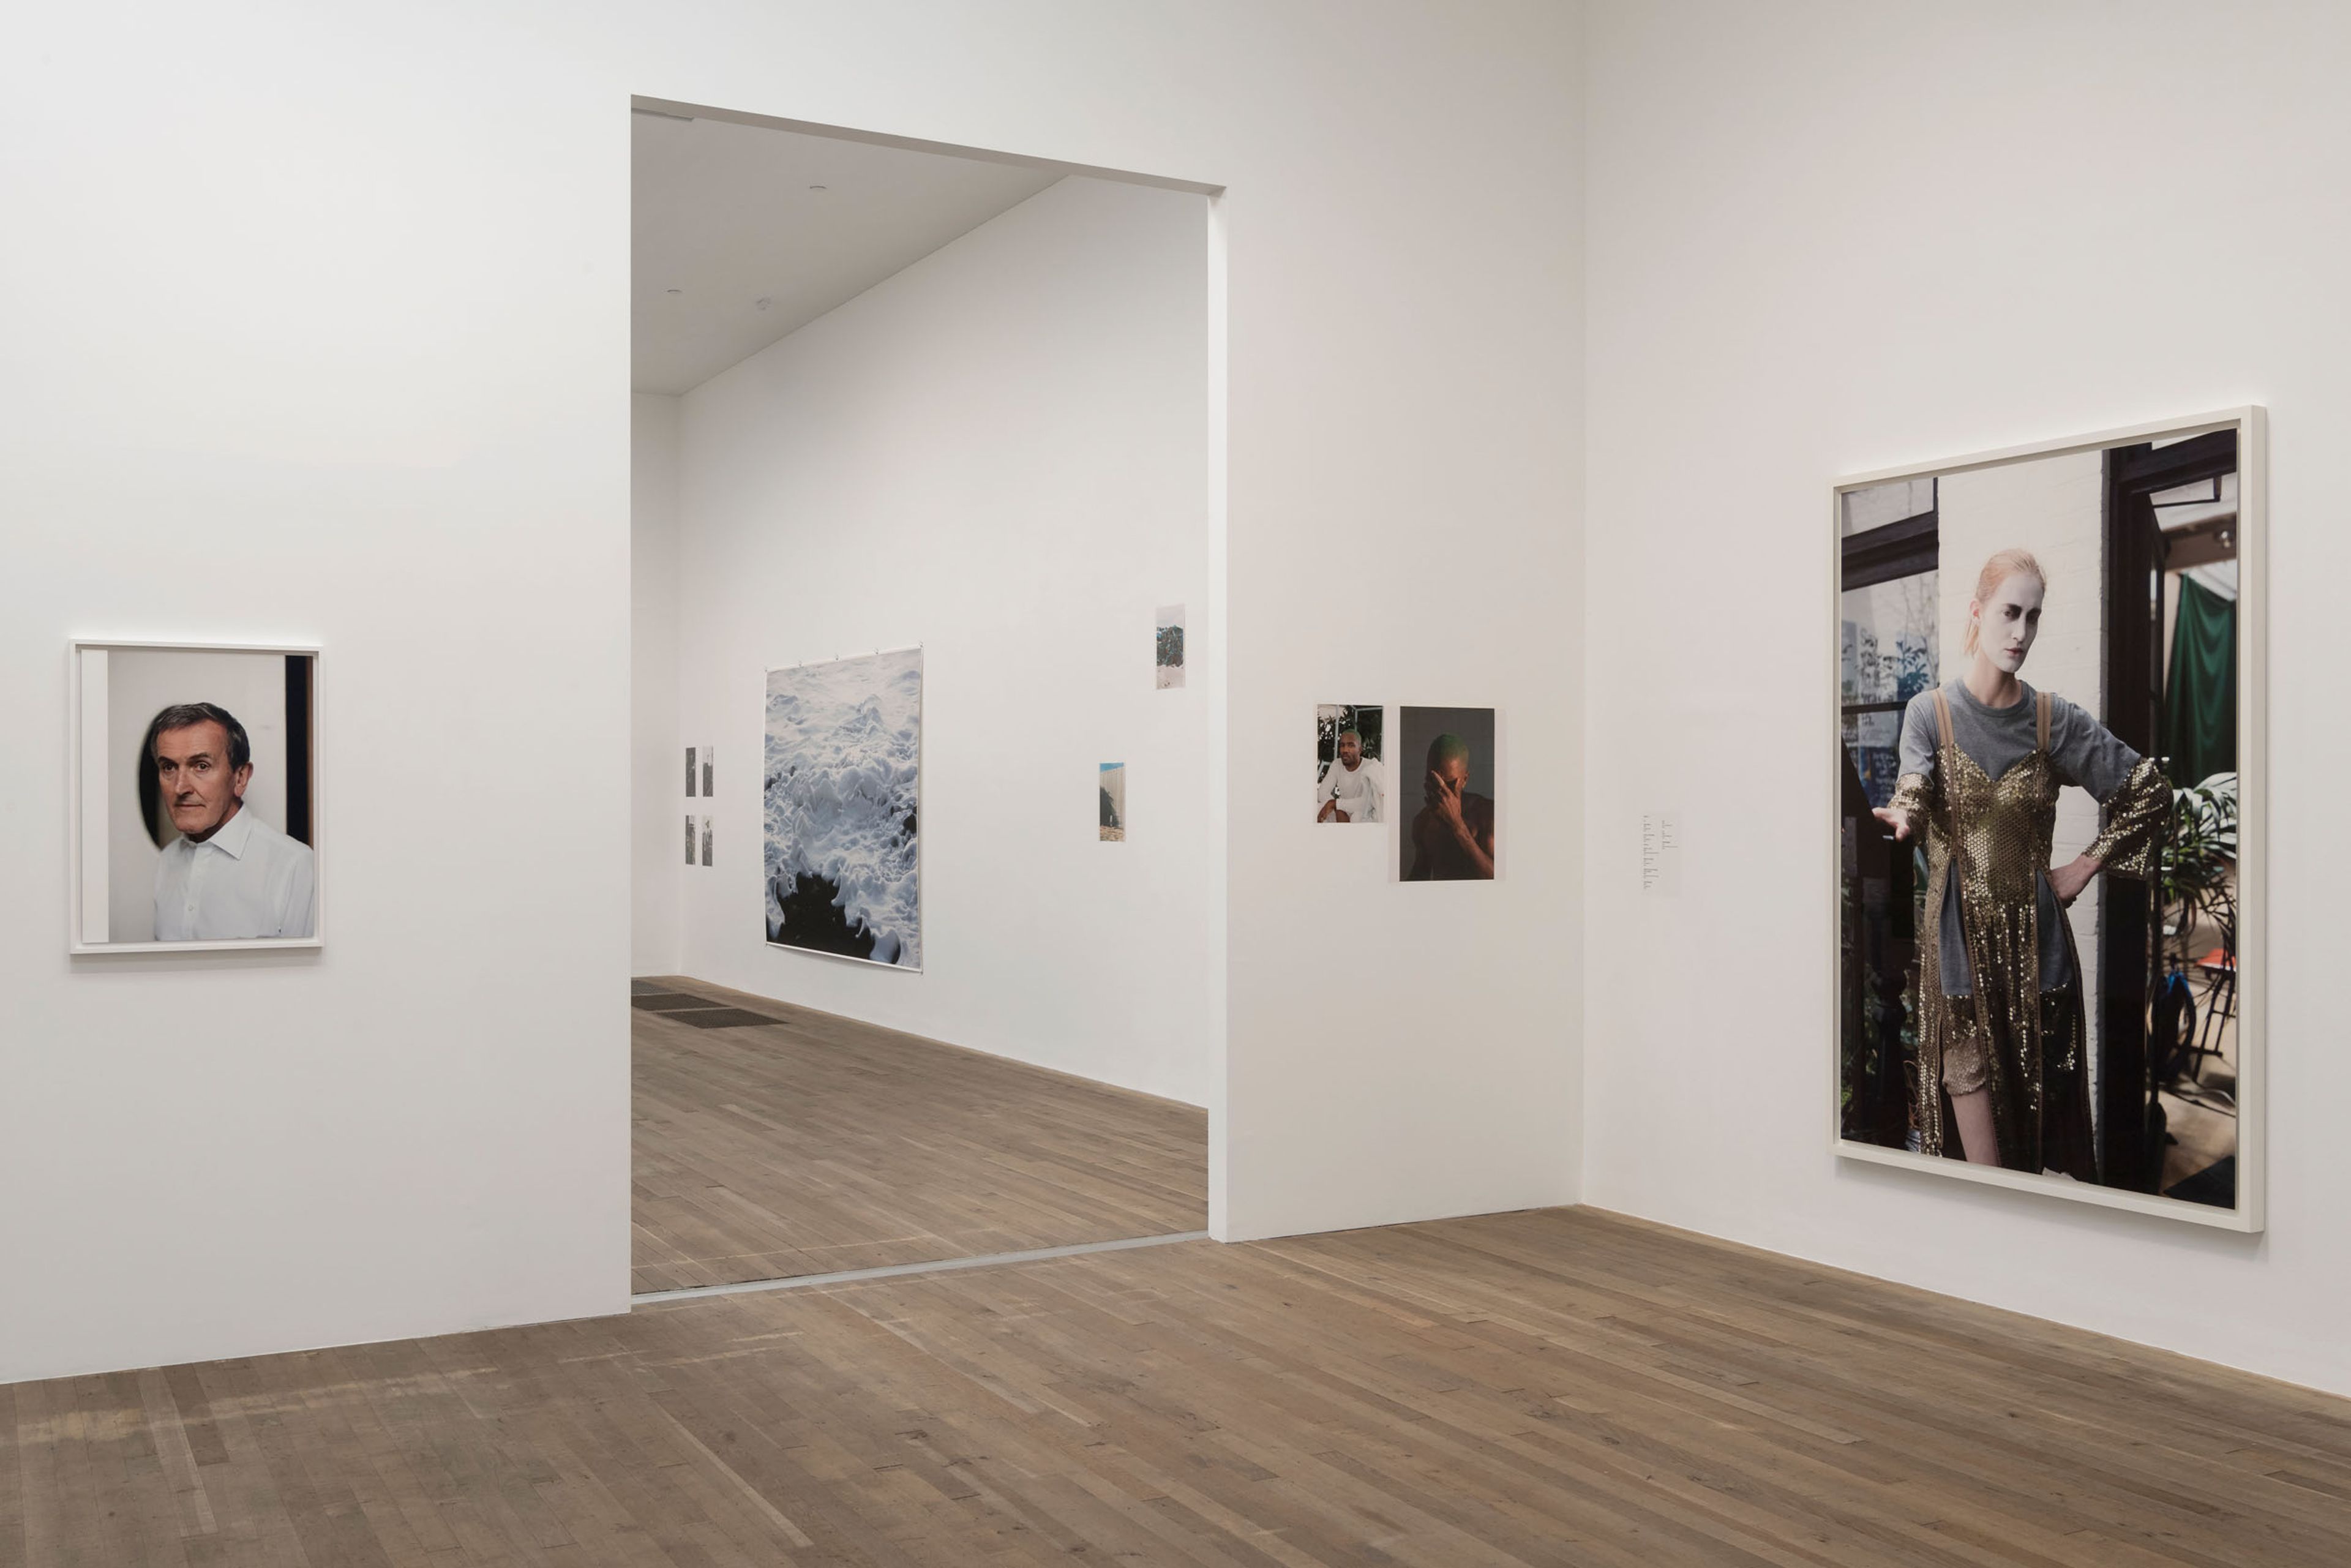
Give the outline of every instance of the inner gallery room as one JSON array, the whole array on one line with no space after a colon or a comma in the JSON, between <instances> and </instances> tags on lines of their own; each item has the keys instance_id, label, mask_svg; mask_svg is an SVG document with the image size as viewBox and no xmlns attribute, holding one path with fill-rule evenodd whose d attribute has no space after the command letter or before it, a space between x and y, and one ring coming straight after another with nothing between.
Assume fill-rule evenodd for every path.
<instances>
[{"instance_id":1,"label":"inner gallery room","mask_svg":"<svg viewBox=\"0 0 2351 1568\"><path fill-rule=\"evenodd\" d=\"M2320 1006L2351 947L2346 729L2307 651L2351 536L2312 490L2351 414L2349 8L2328 0L1944 5L1827 0L423 0L408 5L128 2L22 14L1 51L0 687L15 717L0 936L0 1568L716 1568L1008 1564L2341 1568L2351 1557L2351 1058Z\"/></svg>"}]
</instances>

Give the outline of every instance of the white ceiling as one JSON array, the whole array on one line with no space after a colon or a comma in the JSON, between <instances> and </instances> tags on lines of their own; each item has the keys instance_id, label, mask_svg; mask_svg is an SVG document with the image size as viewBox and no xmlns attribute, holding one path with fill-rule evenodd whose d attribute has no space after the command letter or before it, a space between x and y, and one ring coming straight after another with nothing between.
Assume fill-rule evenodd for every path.
<instances>
[{"instance_id":1,"label":"white ceiling","mask_svg":"<svg viewBox=\"0 0 2351 1568\"><path fill-rule=\"evenodd\" d=\"M636 391L674 394L688 391L1053 183L1059 175L1032 169L706 120L686 120L639 112L632 115L632 384Z\"/></svg>"}]
</instances>

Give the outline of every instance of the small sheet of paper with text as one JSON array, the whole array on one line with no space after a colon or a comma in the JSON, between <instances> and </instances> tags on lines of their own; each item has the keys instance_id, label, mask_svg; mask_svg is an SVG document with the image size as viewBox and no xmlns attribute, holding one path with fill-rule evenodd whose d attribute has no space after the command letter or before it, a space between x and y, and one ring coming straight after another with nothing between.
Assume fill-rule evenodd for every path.
<instances>
[{"instance_id":1,"label":"small sheet of paper with text","mask_svg":"<svg viewBox=\"0 0 2351 1568\"><path fill-rule=\"evenodd\" d=\"M1669 897L1677 896L1679 890L1679 851L1677 813L1650 812L1643 814L1641 831L1641 884L1643 893Z\"/></svg>"}]
</instances>

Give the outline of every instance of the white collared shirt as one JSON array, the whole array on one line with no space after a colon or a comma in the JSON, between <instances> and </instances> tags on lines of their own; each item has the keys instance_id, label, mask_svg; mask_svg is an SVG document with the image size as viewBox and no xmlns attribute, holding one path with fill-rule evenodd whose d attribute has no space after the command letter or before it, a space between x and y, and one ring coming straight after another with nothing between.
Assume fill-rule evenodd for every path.
<instances>
[{"instance_id":1,"label":"white collared shirt","mask_svg":"<svg viewBox=\"0 0 2351 1568\"><path fill-rule=\"evenodd\" d=\"M315 933L315 873L313 850L263 822L251 810L241 809L201 844L181 836L163 849L155 876L155 934L158 941L207 941L265 938L308 938Z\"/></svg>"}]
</instances>

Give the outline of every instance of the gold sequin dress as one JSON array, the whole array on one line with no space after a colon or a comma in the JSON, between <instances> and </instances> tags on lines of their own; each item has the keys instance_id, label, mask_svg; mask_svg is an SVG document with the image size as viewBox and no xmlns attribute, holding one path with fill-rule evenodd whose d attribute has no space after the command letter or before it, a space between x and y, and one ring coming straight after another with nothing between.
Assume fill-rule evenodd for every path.
<instances>
[{"instance_id":1,"label":"gold sequin dress","mask_svg":"<svg viewBox=\"0 0 2351 1568\"><path fill-rule=\"evenodd\" d=\"M2106 826L2085 852L2111 874L2144 879L2152 872L2172 796L2154 759L2138 758L2078 709L2067 708L2068 730L2095 729L2099 765L2081 768L2095 779L2069 779L2052 752L2050 695L2033 694L2034 744L1994 779L1954 739L1949 701L1939 689L1931 694L1936 735L1933 772L1905 772L1889 805L1926 826L1928 879L1918 981L1917 1072L1913 1114L1924 1153L1946 1154L1947 1096L1990 1088L1999 1164L2024 1171L2057 1170L2085 1181L2098 1180L2090 1113L2082 972L2070 927L2047 887L2058 793L2065 783L2081 783L2105 806ZM1955 937L1944 928L1954 915L1959 926Z\"/></svg>"}]
</instances>

